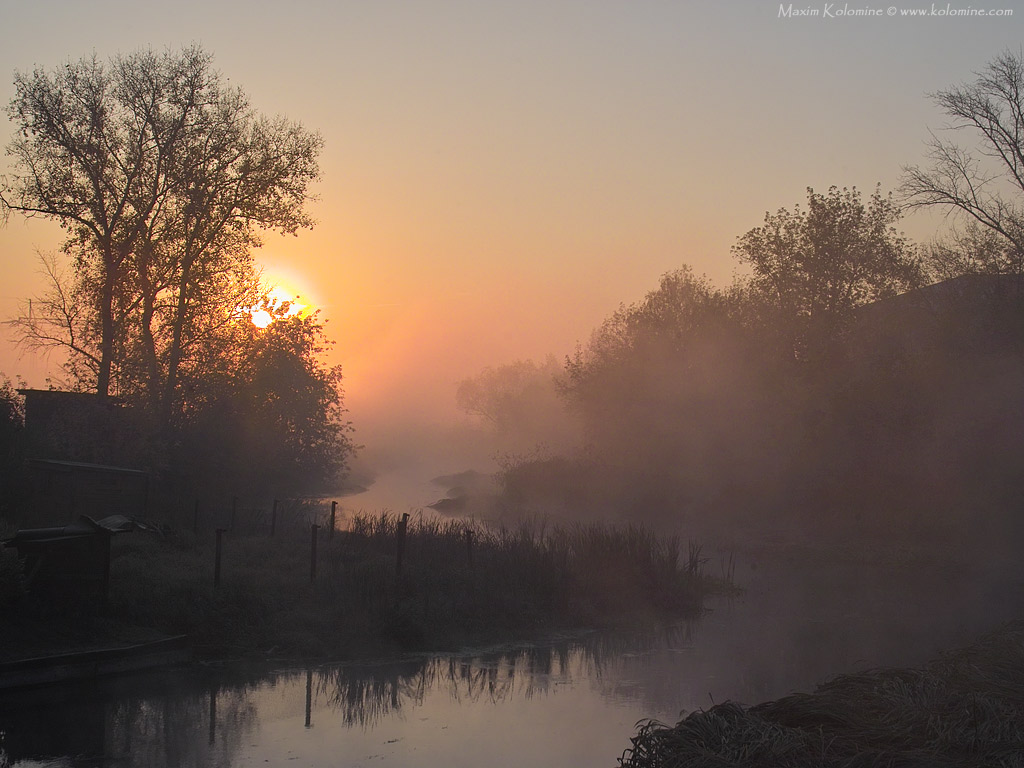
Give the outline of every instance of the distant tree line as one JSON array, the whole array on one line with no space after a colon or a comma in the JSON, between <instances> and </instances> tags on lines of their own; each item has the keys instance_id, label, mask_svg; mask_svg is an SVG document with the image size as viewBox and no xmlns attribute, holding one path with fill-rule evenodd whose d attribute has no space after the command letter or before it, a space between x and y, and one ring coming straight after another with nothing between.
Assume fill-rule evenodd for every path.
<instances>
[{"instance_id":1,"label":"distant tree line","mask_svg":"<svg viewBox=\"0 0 1024 768\"><path fill-rule=\"evenodd\" d=\"M739 237L732 251L748 272L726 288L715 287L687 266L666 275L644 299L616 310L549 380L584 425L584 450L577 455L528 457L503 472L507 502L529 511L628 516L731 531L778 529L925 535L953 524L979 531L990 516L980 510L1015 508L1021 491L1019 457L1024 449L1024 303L1019 285L1024 241L1024 61L1005 53L979 74L976 82L938 93L935 100L955 120L954 130L976 129L980 148L972 152L942 138L933 141L931 168L907 167L898 200L877 189L865 200L858 190L833 187L823 194L808 188L806 205L766 214L764 223ZM926 247L913 244L897 229L903 209L928 206L944 207L961 223Z\"/></svg>"},{"instance_id":2,"label":"distant tree line","mask_svg":"<svg viewBox=\"0 0 1024 768\"><path fill-rule=\"evenodd\" d=\"M132 407L135 461L201 483L248 482L290 494L337 487L353 447L344 415L341 371L321 363L327 340L318 316L293 317L288 304L271 300L251 255L264 231L292 233L314 224L305 207L318 176L322 137L287 119L265 117L252 107L246 94L213 69L212 56L194 45L179 51L138 51L103 62L92 56L54 69L15 74L15 94L6 110L16 132L7 149L14 169L0 184L1 212L56 220L67 234L61 252L42 257L48 288L26 304L11 324L25 348L41 351L59 350L64 356L65 387L124 398ZM275 319L262 330L252 323L252 313L262 307Z\"/></svg>"},{"instance_id":3,"label":"distant tree line","mask_svg":"<svg viewBox=\"0 0 1024 768\"><path fill-rule=\"evenodd\" d=\"M865 204L858 190L833 188L823 195L808 189L807 209L780 210L740 238L733 252L750 267L750 275L721 290L686 267L668 274L642 301L619 309L595 331L588 343L567 359L560 385L568 406L582 415L599 497L592 502L599 507L610 498L626 514L667 519L711 514L743 517L743 509L754 515L789 504L817 504L840 481L838 468L862 448L842 445L831 428L849 420L852 404L837 397L839 379L851 383L839 355L844 340L853 331L859 308L921 286L926 276L918 250L894 228L900 216L892 200L876 191Z\"/></svg>"}]
</instances>

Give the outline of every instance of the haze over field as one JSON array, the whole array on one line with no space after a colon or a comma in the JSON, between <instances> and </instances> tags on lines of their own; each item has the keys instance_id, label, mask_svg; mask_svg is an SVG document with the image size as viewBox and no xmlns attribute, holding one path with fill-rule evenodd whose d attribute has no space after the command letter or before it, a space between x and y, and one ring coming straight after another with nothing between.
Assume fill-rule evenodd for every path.
<instances>
[{"instance_id":1,"label":"haze over field","mask_svg":"<svg viewBox=\"0 0 1024 768\"><path fill-rule=\"evenodd\" d=\"M101 60L145 46L178 48L195 41L215 55L215 66L249 93L257 109L297 120L324 137L316 228L293 237L268 236L258 257L269 279L323 313L336 346L330 360L344 364L348 408L370 457L392 442L407 453L431 438L418 427L455 418L454 385L486 366L569 354L618 304L639 300L663 274L686 263L724 285L737 267L728 249L766 213L802 200L806 187L896 188L903 165L922 162L929 130L940 131L946 120L926 94L968 79L1000 50L1019 51L1024 12L997 18L786 18L777 3L567 2L468 3L181 3L160 8L105 0L81 6L54 2L6 5L0 37L0 102L11 100L13 72L56 66L94 51ZM42 289L34 251L54 251L63 235L53 222L13 217L0 232L0 316L11 317L19 301ZM6 328L0 338L0 371L38 388L59 371L59 359L19 358ZM941 217L917 214L903 223L908 235L924 242L943 224ZM6 145L11 126L3 120L0 137Z\"/></svg>"},{"instance_id":2,"label":"haze over field","mask_svg":"<svg viewBox=\"0 0 1024 768\"><path fill-rule=\"evenodd\" d=\"M0 345L0 764L237 765L280 759L435 766L618 763L633 768L697 760L847 766L853 761L990 765L1024 756L1024 114L1024 10L897 0L894 6L667 0L350 0L0 3ZM189 656L205 661L104 683L75 679L71 697L55 682ZM907 668L1008 621L1013 625L925 667ZM690 711L670 734L658 723Z\"/></svg>"}]
</instances>

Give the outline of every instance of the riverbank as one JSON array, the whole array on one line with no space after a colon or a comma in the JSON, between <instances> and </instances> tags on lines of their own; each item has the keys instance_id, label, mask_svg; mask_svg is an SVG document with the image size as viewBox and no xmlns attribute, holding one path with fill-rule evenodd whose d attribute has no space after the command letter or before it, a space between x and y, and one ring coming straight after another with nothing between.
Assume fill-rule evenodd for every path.
<instances>
[{"instance_id":1,"label":"riverbank","mask_svg":"<svg viewBox=\"0 0 1024 768\"><path fill-rule=\"evenodd\" d=\"M691 714L672 727L652 721L641 727L620 762L621 768L648 768L677 765L698 768L733 766L784 768L825 768L860 765L876 765L929 768L987 768L1024 764L1024 621L1015 621L964 648L943 654L921 667L873 670L833 678L809 694L794 694L748 708L729 701Z\"/></svg>"},{"instance_id":2,"label":"riverbank","mask_svg":"<svg viewBox=\"0 0 1024 768\"><path fill-rule=\"evenodd\" d=\"M357 516L344 531L318 530L315 555L310 530L280 530L276 536L222 534L219 570L215 535L135 533L114 538L112 553L107 618L95 625L105 637L110 627L145 627L167 635L187 635L199 658L245 658L342 659L416 651L449 650L473 644L529 638L568 628L597 628L697 615L705 595L724 584L704 573L699 546L686 549L678 538L662 538L639 526L522 526L516 529L493 529L425 516L415 516L404 525L395 515ZM61 628L59 618L36 622L35 637L49 637L58 648L61 637L81 634L81 628Z\"/></svg>"}]
</instances>

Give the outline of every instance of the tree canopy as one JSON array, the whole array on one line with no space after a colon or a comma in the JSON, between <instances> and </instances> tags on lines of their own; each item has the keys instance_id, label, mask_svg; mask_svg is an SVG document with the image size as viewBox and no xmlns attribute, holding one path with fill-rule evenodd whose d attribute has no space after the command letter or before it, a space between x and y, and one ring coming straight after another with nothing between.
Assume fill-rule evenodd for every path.
<instances>
[{"instance_id":1,"label":"tree canopy","mask_svg":"<svg viewBox=\"0 0 1024 768\"><path fill-rule=\"evenodd\" d=\"M894 202L877 188L865 204L858 189L831 187L825 195L808 188L806 211L797 206L766 214L764 224L741 236L732 250L739 260L752 268L752 284L781 313L777 321L789 326L797 357L811 353L843 330L856 307L917 287L926 279L918 250L895 228L901 216Z\"/></svg>"},{"instance_id":2,"label":"tree canopy","mask_svg":"<svg viewBox=\"0 0 1024 768\"><path fill-rule=\"evenodd\" d=\"M29 346L60 346L69 354L69 371L78 384L101 393L141 394L167 415L175 404L181 367L223 317L245 300L253 302L258 283L251 256L263 229L292 233L313 223L304 207L317 177L321 137L284 118L267 118L254 110L243 91L226 83L205 51L195 46L178 51L140 51L102 62L93 56L48 72L42 69L15 75L15 95L6 110L17 131L7 150L14 161L14 174L0 186L0 200L6 210L56 220L68 233L63 250L73 260L74 272L65 283L55 279L40 305L52 311L21 316L17 325Z\"/></svg>"},{"instance_id":3,"label":"tree canopy","mask_svg":"<svg viewBox=\"0 0 1024 768\"><path fill-rule=\"evenodd\" d=\"M15 94L6 111L17 132L7 148L14 172L0 183L0 202L5 212L52 219L67 232L61 254L42 257L48 289L31 301L13 324L23 343L33 349L60 348L66 353L67 383L73 388L123 396L134 408L136 425L147 434L149 455L138 460L213 483L244 478L250 488L272 487L282 493L336 488L353 448L345 420L340 368L326 368L320 359L328 343L318 317L287 317L286 307L273 307L251 254L266 230L294 234L314 224L307 208L318 175L322 137L290 119L264 116L213 67L213 57L196 45L175 51L140 50L103 62L93 56L54 69L15 74ZM251 313L263 305L276 319L264 330L254 326Z\"/></svg>"},{"instance_id":4,"label":"tree canopy","mask_svg":"<svg viewBox=\"0 0 1024 768\"><path fill-rule=\"evenodd\" d=\"M229 354L184 375L181 384L188 390L187 405L179 420L173 463L208 488L230 481L247 488L297 495L336 492L354 449L343 403L341 366L327 367L319 360L329 344L322 324L315 315L280 317L263 329L248 323L235 326Z\"/></svg>"}]
</instances>

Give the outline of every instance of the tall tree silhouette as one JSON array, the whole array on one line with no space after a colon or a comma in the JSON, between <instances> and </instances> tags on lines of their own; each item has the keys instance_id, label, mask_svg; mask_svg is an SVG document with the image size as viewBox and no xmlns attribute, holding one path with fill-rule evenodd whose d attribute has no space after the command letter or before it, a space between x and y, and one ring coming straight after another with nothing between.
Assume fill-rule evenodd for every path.
<instances>
[{"instance_id":1,"label":"tall tree silhouette","mask_svg":"<svg viewBox=\"0 0 1024 768\"><path fill-rule=\"evenodd\" d=\"M320 136L289 120L258 115L240 89L226 85L207 52L195 46L176 52L138 51L103 64L93 56L54 70L15 75L15 95L7 110L17 132L7 150L14 159L14 174L0 186L0 198L6 211L54 219L68 232L63 251L73 259L74 274L61 285L56 279L48 297L69 311L23 315L16 324L29 345L63 347L71 357L70 370L77 383L107 395L113 388L143 395L166 418L177 403L180 367L192 348L205 342L211 305L220 316L227 286L235 299L251 298L258 285L249 249L259 245L262 229L292 233L313 223L305 209L310 185L319 177Z\"/></svg>"}]
</instances>

